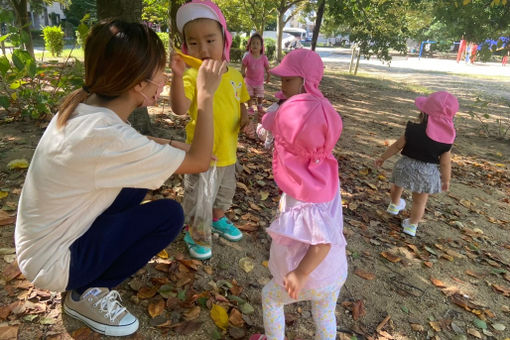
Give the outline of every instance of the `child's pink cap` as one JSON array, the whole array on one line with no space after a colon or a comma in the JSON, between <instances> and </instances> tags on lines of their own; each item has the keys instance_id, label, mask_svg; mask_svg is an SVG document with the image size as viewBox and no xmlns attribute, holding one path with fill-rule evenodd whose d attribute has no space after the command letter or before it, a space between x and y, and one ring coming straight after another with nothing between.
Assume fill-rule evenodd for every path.
<instances>
[{"instance_id":1,"label":"child's pink cap","mask_svg":"<svg viewBox=\"0 0 510 340\"><path fill-rule=\"evenodd\" d=\"M302 201L318 203L331 201L338 190L339 183L338 170L338 164L332 152L340 136L342 129L342 121L340 116L335 110L327 99L323 97L318 97L308 93L293 96L283 103L275 114L272 129L275 139L275 145L273 161L273 172L275 181L281 190L294 198Z\"/></svg>"},{"instance_id":2,"label":"child's pink cap","mask_svg":"<svg viewBox=\"0 0 510 340\"><path fill-rule=\"evenodd\" d=\"M230 49L232 42L232 37L227 28L226 20L218 6L210 0L193 0L190 2L186 3L179 8L176 15L176 24L180 33L183 33L183 28L187 23L196 19L204 18L214 20L220 23L222 27L224 36L224 48L223 55L226 60L230 62ZM187 48L185 40L182 46L182 51L187 54Z\"/></svg>"},{"instance_id":3,"label":"child's pink cap","mask_svg":"<svg viewBox=\"0 0 510 340\"><path fill-rule=\"evenodd\" d=\"M291 77L298 76L304 79L304 87L306 92L316 96L323 97L323 95L318 88L323 75L324 66L320 57L316 52L306 49L296 49L286 55L278 66L270 70L270 73L280 77Z\"/></svg>"},{"instance_id":4,"label":"child's pink cap","mask_svg":"<svg viewBox=\"0 0 510 340\"><path fill-rule=\"evenodd\" d=\"M419 97L415 99L415 105L420 111L428 115L428 119L426 133L429 138L437 142L448 144L453 144L456 134L453 118L459 109L459 104L457 98L448 92L444 91L440 91L431 94L427 97Z\"/></svg>"}]
</instances>

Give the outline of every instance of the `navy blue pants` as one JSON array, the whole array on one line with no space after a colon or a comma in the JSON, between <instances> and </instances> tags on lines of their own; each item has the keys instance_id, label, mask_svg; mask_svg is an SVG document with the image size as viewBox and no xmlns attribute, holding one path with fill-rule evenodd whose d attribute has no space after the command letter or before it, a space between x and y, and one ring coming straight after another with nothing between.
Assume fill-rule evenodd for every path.
<instances>
[{"instance_id":1,"label":"navy blue pants","mask_svg":"<svg viewBox=\"0 0 510 340\"><path fill-rule=\"evenodd\" d=\"M142 267L154 256L170 244L182 230L184 219L182 208L178 202L168 199L157 200L144 204L140 204L145 196L147 189L123 188L109 208L102 213L94 222L87 232L78 239L70 246L71 256L70 272L67 290L74 290L81 294L90 287L104 287L111 288L115 287Z\"/></svg>"}]
</instances>

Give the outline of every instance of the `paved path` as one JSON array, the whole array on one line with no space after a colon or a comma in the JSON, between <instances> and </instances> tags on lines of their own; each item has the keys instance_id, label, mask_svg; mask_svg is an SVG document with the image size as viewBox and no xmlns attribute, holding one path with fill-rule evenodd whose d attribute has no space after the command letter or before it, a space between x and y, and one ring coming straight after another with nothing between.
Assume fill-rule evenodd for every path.
<instances>
[{"instance_id":1,"label":"paved path","mask_svg":"<svg viewBox=\"0 0 510 340\"><path fill-rule=\"evenodd\" d=\"M458 64L454 60L431 58L402 57L398 56L393 58L390 65L374 58L369 60L361 59L358 72L373 74L383 78L387 76L395 80L401 79L419 86L424 86L434 91L446 89L458 96L463 97L467 100L472 101L478 96L500 100L502 98L510 103L510 65L504 67L499 63L484 63L466 64L462 62ZM351 56L350 49L340 48L318 48L317 51L326 64L344 71L348 71Z\"/></svg>"},{"instance_id":2,"label":"paved path","mask_svg":"<svg viewBox=\"0 0 510 340\"><path fill-rule=\"evenodd\" d=\"M505 76L510 82L510 65L504 67L499 63L490 62L490 63L475 62L474 64L468 64L461 62L457 64L455 60L432 58L402 57L398 56L393 58L389 67L398 72L399 70L410 71L446 72L447 73L493 76ZM351 57L351 50L344 48L317 48L317 51L322 58L324 62L330 63L349 64ZM362 57L360 60L360 67L367 65L380 68L388 68L388 64L374 58L366 60Z\"/></svg>"}]
</instances>

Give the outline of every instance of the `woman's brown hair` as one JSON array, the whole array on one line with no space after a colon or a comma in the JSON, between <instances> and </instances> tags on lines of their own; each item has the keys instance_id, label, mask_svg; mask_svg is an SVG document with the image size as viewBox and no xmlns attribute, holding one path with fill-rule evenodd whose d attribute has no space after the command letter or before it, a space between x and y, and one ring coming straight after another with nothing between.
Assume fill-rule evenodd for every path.
<instances>
[{"instance_id":1,"label":"woman's brown hair","mask_svg":"<svg viewBox=\"0 0 510 340\"><path fill-rule=\"evenodd\" d=\"M92 93L106 100L110 100L124 93L143 81L151 78L156 70L164 67L166 62L166 52L163 44L155 32L144 24L136 23L129 23L114 19L109 19L96 24L91 30L86 40L84 65L85 71L85 82L82 88L74 91L65 98L60 106L57 121L57 126L64 126L78 104L82 102Z\"/></svg>"}]
</instances>

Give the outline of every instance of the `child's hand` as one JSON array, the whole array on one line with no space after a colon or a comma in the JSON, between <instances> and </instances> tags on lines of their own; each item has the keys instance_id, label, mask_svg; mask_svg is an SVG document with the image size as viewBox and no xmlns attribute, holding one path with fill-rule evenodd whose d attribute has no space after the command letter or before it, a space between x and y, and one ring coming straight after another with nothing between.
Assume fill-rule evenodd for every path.
<instances>
[{"instance_id":1,"label":"child's hand","mask_svg":"<svg viewBox=\"0 0 510 340\"><path fill-rule=\"evenodd\" d=\"M171 67L173 75L174 76L178 77L182 77L184 73L186 70L186 65L182 59L178 54L174 53L172 53L171 58Z\"/></svg>"},{"instance_id":2,"label":"child's hand","mask_svg":"<svg viewBox=\"0 0 510 340\"><path fill-rule=\"evenodd\" d=\"M203 91L208 94L213 95L220 83L223 74L226 70L226 61L221 61L210 59L205 59L199 69L197 79L197 86L198 92Z\"/></svg>"},{"instance_id":3,"label":"child's hand","mask_svg":"<svg viewBox=\"0 0 510 340\"><path fill-rule=\"evenodd\" d=\"M270 74L268 73L265 80L266 83L269 83L270 79Z\"/></svg>"},{"instance_id":4,"label":"child's hand","mask_svg":"<svg viewBox=\"0 0 510 340\"><path fill-rule=\"evenodd\" d=\"M306 282L306 281L308 277L309 276L300 274L298 271L291 271L285 276L284 281L284 287L291 298L296 299L298 298L299 293Z\"/></svg>"},{"instance_id":5,"label":"child's hand","mask_svg":"<svg viewBox=\"0 0 510 340\"><path fill-rule=\"evenodd\" d=\"M247 126L249 122L249 119L248 115L241 115L240 123L240 127L241 131L245 126Z\"/></svg>"},{"instance_id":6,"label":"child's hand","mask_svg":"<svg viewBox=\"0 0 510 340\"><path fill-rule=\"evenodd\" d=\"M442 191L447 191L449 190L450 182L448 181L446 182L442 182L442 188L441 186Z\"/></svg>"},{"instance_id":7,"label":"child's hand","mask_svg":"<svg viewBox=\"0 0 510 340\"><path fill-rule=\"evenodd\" d=\"M379 158L375 160L375 166L377 167L381 167L383 164L385 160L381 158Z\"/></svg>"}]
</instances>

